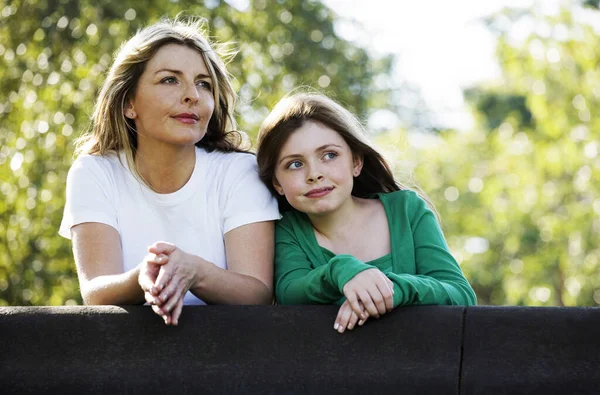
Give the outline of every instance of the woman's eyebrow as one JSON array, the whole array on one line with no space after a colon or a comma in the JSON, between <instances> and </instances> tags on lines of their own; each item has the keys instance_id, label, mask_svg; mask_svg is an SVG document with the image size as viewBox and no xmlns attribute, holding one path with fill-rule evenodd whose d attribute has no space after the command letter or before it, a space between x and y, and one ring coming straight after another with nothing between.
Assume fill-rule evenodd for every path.
<instances>
[{"instance_id":1,"label":"woman's eyebrow","mask_svg":"<svg viewBox=\"0 0 600 395\"><path fill-rule=\"evenodd\" d=\"M163 72L167 72L172 73L177 75L181 75L184 73L180 70L172 69L165 68L163 68L158 70L154 73L157 74ZM211 76L203 73L201 73L197 75L196 78L211 78Z\"/></svg>"}]
</instances>

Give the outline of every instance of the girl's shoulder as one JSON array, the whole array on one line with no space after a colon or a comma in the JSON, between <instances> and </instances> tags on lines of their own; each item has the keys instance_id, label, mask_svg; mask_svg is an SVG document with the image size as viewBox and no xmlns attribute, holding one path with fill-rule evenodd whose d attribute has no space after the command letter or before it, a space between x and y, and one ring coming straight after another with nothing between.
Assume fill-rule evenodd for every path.
<instances>
[{"instance_id":1,"label":"girl's shoulder","mask_svg":"<svg viewBox=\"0 0 600 395\"><path fill-rule=\"evenodd\" d=\"M307 216L303 213L293 209L289 209L281 213L281 218L277 224L285 227L304 226L310 223L310 221Z\"/></svg>"},{"instance_id":2,"label":"girl's shoulder","mask_svg":"<svg viewBox=\"0 0 600 395\"><path fill-rule=\"evenodd\" d=\"M306 214L293 209L285 211L281 214L281 219L276 222L276 233L280 234L286 234L299 236L300 235L306 235L308 231L312 232L312 226Z\"/></svg>"},{"instance_id":3,"label":"girl's shoulder","mask_svg":"<svg viewBox=\"0 0 600 395\"><path fill-rule=\"evenodd\" d=\"M409 218L416 219L425 214L433 213L433 210L429 206L426 200L423 198L416 192L412 190L400 190L388 193L379 193L378 196L382 203L386 208L386 212L394 216L399 215L405 216Z\"/></svg>"},{"instance_id":4,"label":"girl's shoulder","mask_svg":"<svg viewBox=\"0 0 600 395\"><path fill-rule=\"evenodd\" d=\"M381 200L391 204L397 204L408 205L424 201L415 191L406 189L387 193L378 193L377 195L379 198Z\"/></svg>"}]
</instances>

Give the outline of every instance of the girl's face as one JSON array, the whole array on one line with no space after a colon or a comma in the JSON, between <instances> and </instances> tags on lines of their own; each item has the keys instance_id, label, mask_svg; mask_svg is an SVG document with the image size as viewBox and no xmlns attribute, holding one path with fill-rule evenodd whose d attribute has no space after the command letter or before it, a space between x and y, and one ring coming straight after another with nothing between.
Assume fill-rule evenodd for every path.
<instances>
[{"instance_id":1,"label":"girl's face","mask_svg":"<svg viewBox=\"0 0 600 395\"><path fill-rule=\"evenodd\" d=\"M134 120L138 135L138 144L139 150L153 145L194 145L206 135L208 124L214 109L214 101L212 91L212 81L205 63L199 52L191 48L177 44L167 44L159 49L149 61L139 80L134 97L125 109L126 116Z\"/></svg>"},{"instance_id":2,"label":"girl's face","mask_svg":"<svg viewBox=\"0 0 600 395\"><path fill-rule=\"evenodd\" d=\"M359 175L362 168L362 159L355 159L350 148L344 139L335 131L319 123L309 121L292 133L280 151L275 168L275 177L273 184L278 193L285 196L290 205L299 211L312 215L325 215L334 212L350 200L353 186L353 178Z\"/></svg>"}]
</instances>

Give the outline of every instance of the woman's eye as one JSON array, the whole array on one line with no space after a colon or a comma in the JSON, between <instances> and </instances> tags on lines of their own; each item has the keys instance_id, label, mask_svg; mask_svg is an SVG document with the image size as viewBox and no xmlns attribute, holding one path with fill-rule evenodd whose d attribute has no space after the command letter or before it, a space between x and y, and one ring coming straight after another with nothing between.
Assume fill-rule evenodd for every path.
<instances>
[{"instance_id":1,"label":"woman's eye","mask_svg":"<svg viewBox=\"0 0 600 395\"><path fill-rule=\"evenodd\" d=\"M333 159L338 156L337 153L333 152L329 152L324 155L324 159L329 160Z\"/></svg>"},{"instance_id":2,"label":"woman's eye","mask_svg":"<svg viewBox=\"0 0 600 395\"><path fill-rule=\"evenodd\" d=\"M173 84L177 82L177 79L174 77L167 77L161 80L162 83Z\"/></svg>"},{"instance_id":3,"label":"woman's eye","mask_svg":"<svg viewBox=\"0 0 600 395\"><path fill-rule=\"evenodd\" d=\"M210 82L208 81L202 80L197 82L197 86L203 87L204 88L208 90L212 90L212 86Z\"/></svg>"},{"instance_id":4,"label":"woman's eye","mask_svg":"<svg viewBox=\"0 0 600 395\"><path fill-rule=\"evenodd\" d=\"M299 161L291 161L287 166L288 169L297 169L301 167L302 167L302 163Z\"/></svg>"}]
</instances>

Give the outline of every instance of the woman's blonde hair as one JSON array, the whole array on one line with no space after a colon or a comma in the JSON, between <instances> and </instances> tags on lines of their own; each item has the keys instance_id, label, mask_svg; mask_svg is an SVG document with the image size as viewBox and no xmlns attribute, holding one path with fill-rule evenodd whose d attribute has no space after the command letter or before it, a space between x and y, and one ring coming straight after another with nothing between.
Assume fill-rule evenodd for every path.
<instances>
[{"instance_id":1,"label":"woman's blonde hair","mask_svg":"<svg viewBox=\"0 0 600 395\"><path fill-rule=\"evenodd\" d=\"M205 37L202 28L204 20L200 18L191 18L185 21L178 19L164 19L139 31L120 47L101 90L94 109L90 130L77 140L76 154L104 155L113 152L123 151L130 169L139 177L134 159L137 146L137 133L134 121L125 117L125 109L129 100L135 95L137 84L148 62L161 47L168 44L178 44L197 50L203 58L212 80L215 108L207 128L207 133L196 145L210 152L216 150L228 152L233 151L242 151L243 140L241 134L237 132L234 111L237 96L231 84L224 62ZM230 52L222 55L229 56Z\"/></svg>"},{"instance_id":2,"label":"woman's blonde hair","mask_svg":"<svg viewBox=\"0 0 600 395\"><path fill-rule=\"evenodd\" d=\"M363 159L363 167L359 176L355 177L352 191L352 195L364 198L370 197L376 193L386 193L401 190L412 190L426 201L436 216L438 215L433 204L417 185L405 185L396 181L389 165L385 159L371 144L367 138L363 127L358 118L342 106L327 96L316 93L296 93L279 101L261 125L259 130L258 137L257 159L260 178L279 201L280 210L284 211L292 208L284 197L278 194L273 185L276 164L282 148L292 133L310 121L319 123L337 132L349 146L353 155Z\"/></svg>"}]
</instances>

